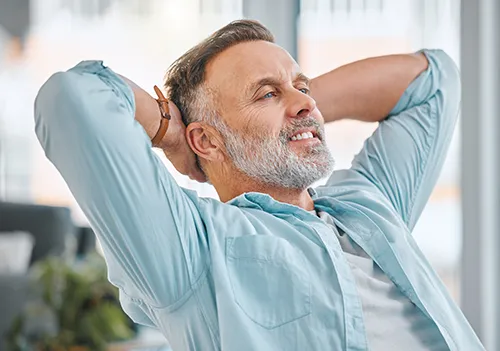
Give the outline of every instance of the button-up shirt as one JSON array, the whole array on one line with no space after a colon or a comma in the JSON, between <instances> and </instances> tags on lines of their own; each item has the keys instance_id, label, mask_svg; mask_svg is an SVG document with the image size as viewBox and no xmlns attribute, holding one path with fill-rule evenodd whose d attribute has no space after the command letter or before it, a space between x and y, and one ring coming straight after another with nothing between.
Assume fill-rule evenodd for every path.
<instances>
[{"instance_id":1,"label":"button-up shirt","mask_svg":"<svg viewBox=\"0 0 500 351\"><path fill-rule=\"evenodd\" d=\"M430 350L435 351L449 351L448 347L435 323L430 319L403 294L400 290L386 275L367 253L349 237L336 227L333 217L325 212L321 212L317 215L327 223L338 240L354 276L358 294L362 304L364 324L367 338L368 348L372 350L393 350L416 351Z\"/></svg>"},{"instance_id":2,"label":"button-up shirt","mask_svg":"<svg viewBox=\"0 0 500 351\"><path fill-rule=\"evenodd\" d=\"M135 106L133 92L123 80L100 61L84 61L68 71L54 74L42 87L35 102L36 133L47 155L62 175L100 240L108 267L109 280L118 287L123 308L135 322L156 327L165 335L174 350L350 350L368 350L362 307L352 272L337 239L324 221L301 208L277 201L267 194L246 193L226 203L210 198L201 198L193 191L179 187L152 149L148 136L134 117ZM335 171L324 186L310 190L316 210L328 213L348 236L365 251L392 281L435 325L451 350L483 350L478 338L411 236L412 230L434 186L444 160L459 112L460 88L459 72L451 59L441 50L424 51L429 61L428 69L412 82L390 114L367 141L349 169Z\"/></svg>"}]
</instances>

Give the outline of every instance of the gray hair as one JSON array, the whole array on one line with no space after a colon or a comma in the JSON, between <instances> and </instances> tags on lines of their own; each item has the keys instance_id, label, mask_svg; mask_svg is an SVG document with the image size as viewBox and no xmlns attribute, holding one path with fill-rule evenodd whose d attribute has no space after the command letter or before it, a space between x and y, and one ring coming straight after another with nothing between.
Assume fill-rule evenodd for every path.
<instances>
[{"instance_id":1,"label":"gray hair","mask_svg":"<svg viewBox=\"0 0 500 351\"><path fill-rule=\"evenodd\" d=\"M274 42L274 38L271 32L259 22L251 20L238 20L232 22L220 29L188 51L171 65L167 72L164 85L169 97L180 110L185 125L197 121L206 121L210 123L213 111L213 103L209 99L215 98L216 94L207 90L204 83L206 67L210 61L223 51L239 43L262 40L263 41Z\"/></svg>"}]
</instances>

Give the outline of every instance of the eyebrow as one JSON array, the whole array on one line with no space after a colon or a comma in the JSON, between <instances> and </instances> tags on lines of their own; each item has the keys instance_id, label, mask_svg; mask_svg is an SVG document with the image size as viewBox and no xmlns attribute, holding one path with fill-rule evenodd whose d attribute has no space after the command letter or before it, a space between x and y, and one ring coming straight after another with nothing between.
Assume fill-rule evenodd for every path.
<instances>
[{"instance_id":1,"label":"eyebrow","mask_svg":"<svg viewBox=\"0 0 500 351\"><path fill-rule=\"evenodd\" d=\"M309 86L311 80L307 76L302 73L298 73L295 78L294 81L294 83L299 82L301 82Z\"/></svg>"},{"instance_id":2,"label":"eyebrow","mask_svg":"<svg viewBox=\"0 0 500 351\"><path fill-rule=\"evenodd\" d=\"M252 94L262 87L265 86L279 86L283 84L284 82L283 80L277 79L274 77L264 77L250 84L247 89L246 89L249 94ZM310 80L307 76L302 73L298 73L293 80L293 84L300 82L305 84L309 86L310 82Z\"/></svg>"}]
</instances>

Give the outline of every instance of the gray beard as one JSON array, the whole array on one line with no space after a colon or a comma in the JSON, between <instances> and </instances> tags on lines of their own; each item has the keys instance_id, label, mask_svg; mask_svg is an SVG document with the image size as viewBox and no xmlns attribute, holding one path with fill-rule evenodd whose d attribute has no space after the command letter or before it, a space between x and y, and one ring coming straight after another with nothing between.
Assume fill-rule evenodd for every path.
<instances>
[{"instance_id":1,"label":"gray beard","mask_svg":"<svg viewBox=\"0 0 500 351\"><path fill-rule=\"evenodd\" d=\"M277 139L269 135L242 135L237 131L233 130L218 117L214 126L218 129L225 141L226 149L236 168L249 177L264 184L283 188L298 189L305 189L317 181L330 174L334 166L334 160L326 144L324 136L324 129L313 117L296 119L291 125L281 131ZM296 130L307 127L314 127L321 140L320 144L304 148L304 155L299 155L290 148L289 138Z\"/></svg>"}]
</instances>

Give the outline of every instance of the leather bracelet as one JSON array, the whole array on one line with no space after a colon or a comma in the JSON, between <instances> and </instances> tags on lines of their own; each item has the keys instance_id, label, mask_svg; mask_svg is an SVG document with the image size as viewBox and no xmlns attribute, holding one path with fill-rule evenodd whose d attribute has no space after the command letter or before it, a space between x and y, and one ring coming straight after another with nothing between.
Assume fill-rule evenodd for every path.
<instances>
[{"instance_id":1,"label":"leather bracelet","mask_svg":"<svg viewBox=\"0 0 500 351\"><path fill-rule=\"evenodd\" d=\"M165 97L160 89L155 85L154 90L158 97L157 101L161 116L160 125L158 130L154 137L151 140L153 147L158 147L160 142L164 137L168 129L169 123L171 116L169 112L168 100Z\"/></svg>"}]
</instances>

